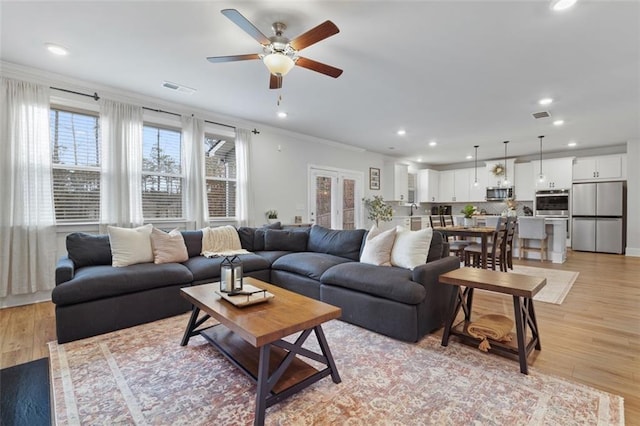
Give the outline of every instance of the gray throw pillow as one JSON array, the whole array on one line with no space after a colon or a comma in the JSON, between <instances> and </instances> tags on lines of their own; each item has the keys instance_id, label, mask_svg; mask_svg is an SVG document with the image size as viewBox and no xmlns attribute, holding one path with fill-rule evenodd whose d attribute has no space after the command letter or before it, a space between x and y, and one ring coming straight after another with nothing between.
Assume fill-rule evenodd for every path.
<instances>
[{"instance_id":1,"label":"gray throw pillow","mask_svg":"<svg viewBox=\"0 0 640 426\"><path fill-rule=\"evenodd\" d=\"M76 268L87 266L100 265L112 265L112 256L109 235L96 235L80 232L74 232L66 236L66 245L68 256L73 262Z\"/></svg>"}]
</instances>

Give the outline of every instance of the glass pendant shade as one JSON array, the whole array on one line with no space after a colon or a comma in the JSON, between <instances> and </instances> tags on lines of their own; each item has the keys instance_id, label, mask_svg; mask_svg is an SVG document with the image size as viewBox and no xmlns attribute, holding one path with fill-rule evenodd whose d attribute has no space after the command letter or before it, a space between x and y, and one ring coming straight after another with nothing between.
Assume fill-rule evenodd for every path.
<instances>
[{"instance_id":1,"label":"glass pendant shade","mask_svg":"<svg viewBox=\"0 0 640 426\"><path fill-rule=\"evenodd\" d=\"M295 64L293 60L288 56L282 53L277 52L266 55L263 59L263 62L270 72L271 74L276 75L284 76L292 69Z\"/></svg>"}]
</instances>

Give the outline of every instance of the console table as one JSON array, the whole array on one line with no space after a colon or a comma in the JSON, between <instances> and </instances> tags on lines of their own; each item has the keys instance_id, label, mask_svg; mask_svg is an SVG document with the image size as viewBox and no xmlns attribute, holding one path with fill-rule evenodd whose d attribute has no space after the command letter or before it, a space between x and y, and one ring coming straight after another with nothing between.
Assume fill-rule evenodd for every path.
<instances>
[{"instance_id":1,"label":"console table","mask_svg":"<svg viewBox=\"0 0 640 426\"><path fill-rule=\"evenodd\" d=\"M463 343L479 344L480 340L475 338L468 334L467 329L471 321L473 293L476 288L498 293L512 295L513 301L517 342L516 348L511 342L498 342L491 340L491 350L504 355L517 355L519 360L521 373L528 374L527 357L533 349L541 350L539 331L534 309L533 298L546 284L546 278L536 277L526 275L475 268L464 267L438 276L440 283L455 286L450 303L450 312L449 317L446 321L441 345L447 347L450 335L459 335ZM460 323L453 325L461 308L464 312L464 318ZM531 335L527 342L527 329L531 330Z\"/></svg>"}]
</instances>

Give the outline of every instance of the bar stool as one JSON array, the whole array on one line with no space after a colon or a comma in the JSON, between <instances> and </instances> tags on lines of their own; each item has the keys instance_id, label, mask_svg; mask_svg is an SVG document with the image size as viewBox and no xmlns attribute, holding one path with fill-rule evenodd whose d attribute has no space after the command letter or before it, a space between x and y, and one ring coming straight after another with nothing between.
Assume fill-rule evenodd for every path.
<instances>
[{"instance_id":1,"label":"bar stool","mask_svg":"<svg viewBox=\"0 0 640 426\"><path fill-rule=\"evenodd\" d=\"M545 221L544 218L530 217L519 217L518 222L519 259L522 259L524 251L535 251L540 252L540 261L544 261L547 256L547 247L548 237L546 233ZM540 247L533 247L527 246L527 240L540 240Z\"/></svg>"}]
</instances>

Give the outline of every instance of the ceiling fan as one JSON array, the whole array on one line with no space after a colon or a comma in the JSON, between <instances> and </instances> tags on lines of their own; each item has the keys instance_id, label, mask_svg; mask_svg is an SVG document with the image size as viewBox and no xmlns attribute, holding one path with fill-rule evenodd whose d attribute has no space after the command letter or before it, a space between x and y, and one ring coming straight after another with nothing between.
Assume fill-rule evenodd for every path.
<instances>
[{"instance_id":1,"label":"ceiling fan","mask_svg":"<svg viewBox=\"0 0 640 426\"><path fill-rule=\"evenodd\" d=\"M275 35L267 37L239 12L234 9L225 9L220 12L228 18L262 45L264 54L251 54L211 57L206 59L213 63L261 59L270 72L270 89L278 89L282 87L282 79L295 65L336 78L342 74L343 70L298 55L299 51L307 47L338 33L339 29L334 23L328 20L293 39L283 36L286 25L280 22L273 23L272 28Z\"/></svg>"}]
</instances>

